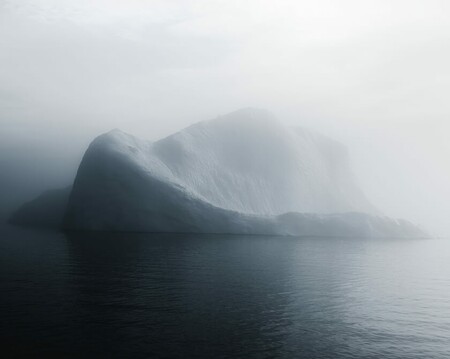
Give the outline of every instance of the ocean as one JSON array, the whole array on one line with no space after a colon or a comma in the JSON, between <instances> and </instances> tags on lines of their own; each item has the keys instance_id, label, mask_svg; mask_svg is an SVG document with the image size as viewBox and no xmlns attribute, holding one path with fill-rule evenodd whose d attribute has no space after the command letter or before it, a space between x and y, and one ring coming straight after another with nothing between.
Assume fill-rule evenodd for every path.
<instances>
[{"instance_id":1,"label":"ocean","mask_svg":"<svg viewBox=\"0 0 450 359\"><path fill-rule=\"evenodd\" d=\"M118 233L64 233L56 231L18 228L8 225L0 225L0 357L5 358L341 358L450 358L450 240L440 239L410 240L377 240L333 238L296 238L292 237Z\"/></svg>"}]
</instances>

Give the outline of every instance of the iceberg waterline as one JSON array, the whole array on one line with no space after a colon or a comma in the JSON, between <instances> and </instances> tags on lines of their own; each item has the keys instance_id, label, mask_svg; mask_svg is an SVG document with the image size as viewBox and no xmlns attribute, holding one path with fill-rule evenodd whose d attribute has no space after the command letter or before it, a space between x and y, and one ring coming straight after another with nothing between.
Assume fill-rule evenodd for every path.
<instances>
[{"instance_id":1,"label":"iceberg waterline","mask_svg":"<svg viewBox=\"0 0 450 359\"><path fill-rule=\"evenodd\" d=\"M198 123L159 141L149 142L115 130L100 136L91 143L82 160L64 214L63 227L72 230L258 234L288 235L389 236L413 236L421 232L410 223L380 216L358 187L351 171L347 152L344 146L326 137L307 130L286 127L265 110L243 109L213 120Z\"/></svg>"}]
</instances>

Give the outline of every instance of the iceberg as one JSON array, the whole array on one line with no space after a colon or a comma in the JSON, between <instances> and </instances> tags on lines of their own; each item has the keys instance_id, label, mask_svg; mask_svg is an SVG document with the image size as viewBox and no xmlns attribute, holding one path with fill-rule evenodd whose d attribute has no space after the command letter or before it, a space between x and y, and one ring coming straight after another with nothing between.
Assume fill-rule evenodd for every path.
<instances>
[{"instance_id":1,"label":"iceberg","mask_svg":"<svg viewBox=\"0 0 450 359\"><path fill-rule=\"evenodd\" d=\"M111 131L98 137L91 143L82 160L66 205L62 225L65 230L252 234L308 236L333 236L400 237L422 236L423 232L407 221L391 219L381 215L360 190L352 173L348 153L344 146L329 138L306 129L286 127L267 111L256 109L243 109L212 120L200 122L156 142L143 140L118 130Z\"/></svg>"}]
</instances>

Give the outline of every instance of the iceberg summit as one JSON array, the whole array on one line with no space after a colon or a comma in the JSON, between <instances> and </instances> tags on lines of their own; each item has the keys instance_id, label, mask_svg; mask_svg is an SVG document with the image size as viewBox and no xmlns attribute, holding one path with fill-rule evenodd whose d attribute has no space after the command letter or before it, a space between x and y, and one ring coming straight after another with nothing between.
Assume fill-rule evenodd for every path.
<instances>
[{"instance_id":1,"label":"iceberg summit","mask_svg":"<svg viewBox=\"0 0 450 359\"><path fill-rule=\"evenodd\" d=\"M60 193L59 207L52 200L53 208L65 208L54 214L56 218L63 217L61 225L65 230L201 233L255 234L307 236L422 237L424 233L411 223L382 216L371 204L359 188L352 173L346 148L334 140L305 129L288 127L279 122L267 111L256 109L243 109L215 119L198 123L156 142L142 140L118 130L114 130L98 137L90 144L79 167L72 189L52 193ZM45 194L25 205L11 218L14 223L27 224L41 204L46 205Z\"/></svg>"}]
</instances>

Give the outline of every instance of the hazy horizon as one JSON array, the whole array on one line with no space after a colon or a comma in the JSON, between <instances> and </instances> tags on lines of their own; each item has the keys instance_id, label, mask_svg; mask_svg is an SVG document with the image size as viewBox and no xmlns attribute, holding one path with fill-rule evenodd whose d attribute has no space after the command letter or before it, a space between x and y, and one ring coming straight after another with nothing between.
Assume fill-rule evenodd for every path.
<instances>
[{"instance_id":1,"label":"hazy horizon","mask_svg":"<svg viewBox=\"0 0 450 359\"><path fill-rule=\"evenodd\" d=\"M244 107L266 108L288 125L307 127L339 140L349 148L354 170L369 199L387 215L408 219L439 235L449 235L450 195L450 146L448 140L450 105L444 96L450 86L449 5L446 1L325 1L284 1L275 3L267 1L79 1L34 0L4 1L0 2L0 198L3 210L9 210L43 190L70 184L82 155L90 141L101 133L118 128L142 138L156 140L198 121L207 120Z\"/></svg>"}]
</instances>

